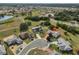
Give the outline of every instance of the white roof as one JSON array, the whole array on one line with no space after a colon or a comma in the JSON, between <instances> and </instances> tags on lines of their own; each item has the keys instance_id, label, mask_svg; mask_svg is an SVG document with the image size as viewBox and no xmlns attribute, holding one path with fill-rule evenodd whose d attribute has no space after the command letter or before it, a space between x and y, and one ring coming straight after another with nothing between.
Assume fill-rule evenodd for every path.
<instances>
[{"instance_id":1,"label":"white roof","mask_svg":"<svg viewBox=\"0 0 79 59\"><path fill-rule=\"evenodd\" d=\"M49 30L48 33L52 33L53 36L56 37L60 35L61 34L57 31L53 31Z\"/></svg>"}]
</instances>

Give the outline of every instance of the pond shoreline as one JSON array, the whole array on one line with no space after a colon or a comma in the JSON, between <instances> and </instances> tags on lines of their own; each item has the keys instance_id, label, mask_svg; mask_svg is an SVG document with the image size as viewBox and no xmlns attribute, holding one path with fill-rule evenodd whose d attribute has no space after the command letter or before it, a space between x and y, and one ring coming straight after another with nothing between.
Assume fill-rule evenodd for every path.
<instances>
[{"instance_id":1,"label":"pond shoreline","mask_svg":"<svg viewBox=\"0 0 79 59\"><path fill-rule=\"evenodd\" d=\"M0 20L0 24L9 23L7 22L11 22L14 21L10 19L14 17L12 16L5 16L1 19ZM5 18L4 19L4 17L5 17Z\"/></svg>"},{"instance_id":2,"label":"pond shoreline","mask_svg":"<svg viewBox=\"0 0 79 59\"><path fill-rule=\"evenodd\" d=\"M4 21L9 19L14 17L12 16L3 16L5 17L1 17L0 20L0 21Z\"/></svg>"}]
</instances>

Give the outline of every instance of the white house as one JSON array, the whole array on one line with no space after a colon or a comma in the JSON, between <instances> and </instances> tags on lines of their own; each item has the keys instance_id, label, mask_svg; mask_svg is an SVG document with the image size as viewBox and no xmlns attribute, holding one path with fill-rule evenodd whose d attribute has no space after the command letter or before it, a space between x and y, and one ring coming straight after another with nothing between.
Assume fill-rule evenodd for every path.
<instances>
[{"instance_id":1,"label":"white house","mask_svg":"<svg viewBox=\"0 0 79 59\"><path fill-rule=\"evenodd\" d=\"M51 33L53 37L55 37L56 38L60 36L60 33L57 31L48 30L48 34Z\"/></svg>"}]
</instances>

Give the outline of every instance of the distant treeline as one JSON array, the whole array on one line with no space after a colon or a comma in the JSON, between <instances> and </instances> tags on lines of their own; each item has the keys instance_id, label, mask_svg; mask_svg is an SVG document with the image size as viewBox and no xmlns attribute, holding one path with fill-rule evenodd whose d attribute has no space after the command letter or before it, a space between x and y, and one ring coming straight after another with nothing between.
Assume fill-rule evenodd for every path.
<instances>
[{"instance_id":1,"label":"distant treeline","mask_svg":"<svg viewBox=\"0 0 79 59\"><path fill-rule=\"evenodd\" d=\"M60 12L56 14L55 15L55 19L57 20L66 21L70 21L74 20L79 22L79 10L73 11L75 12L71 11L63 10L65 11Z\"/></svg>"},{"instance_id":2,"label":"distant treeline","mask_svg":"<svg viewBox=\"0 0 79 59\"><path fill-rule=\"evenodd\" d=\"M38 3L39 4L33 3L0 3L0 6L6 6L17 7L17 6L20 7L24 7L33 6L38 7L36 6L45 7L79 7L79 4L75 3L77 4L72 3L74 4L58 4L52 3L54 4L50 4L46 3L48 4Z\"/></svg>"}]
</instances>

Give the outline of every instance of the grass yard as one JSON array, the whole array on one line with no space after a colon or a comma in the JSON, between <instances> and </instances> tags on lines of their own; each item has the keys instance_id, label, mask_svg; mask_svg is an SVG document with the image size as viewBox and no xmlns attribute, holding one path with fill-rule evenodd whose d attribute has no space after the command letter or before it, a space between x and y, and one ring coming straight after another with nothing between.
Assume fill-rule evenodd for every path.
<instances>
[{"instance_id":1,"label":"grass yard","mask_svg":"<svg viewBox=\"0 0 79 59\"><path fill-rule=\"evenodd\" d=\"M32 50L27 54L30 55L47 55L50 54L46 51L41 50L37 48Z\"/></svg>"},{"instance_id":2,"label":"grass yard","mask_svg":"<svg viewBox=\"0 0 79 59\"><path fill-rule=\"evenodd\" d=\"M26 39L23 41L27 44L31 42L31 40L27 39Z\"/></svg>"},{"instance_id":3,"label":"grass yard","mask_svg":"<svg viewBox=\"0 0 79 59\"><path fill-rule=\"evenodd\" d=\"M7 44L4 43L5 48L7 53L7 55L13 55L13 52L11 51L7 45Z\"/></svg>"},{"instance_id":4,"label":"grass yard","mask_svg":"<svg viewBox=\"0 0 79 59\"><path fill-rule=\"evenodd\" d=\"M19 28L15 28L13 29L1 32L0 33L0 40L1 40L6 37L10 35L14 34L18 35L19 33Z\"/></svg>"}]
</instances>

